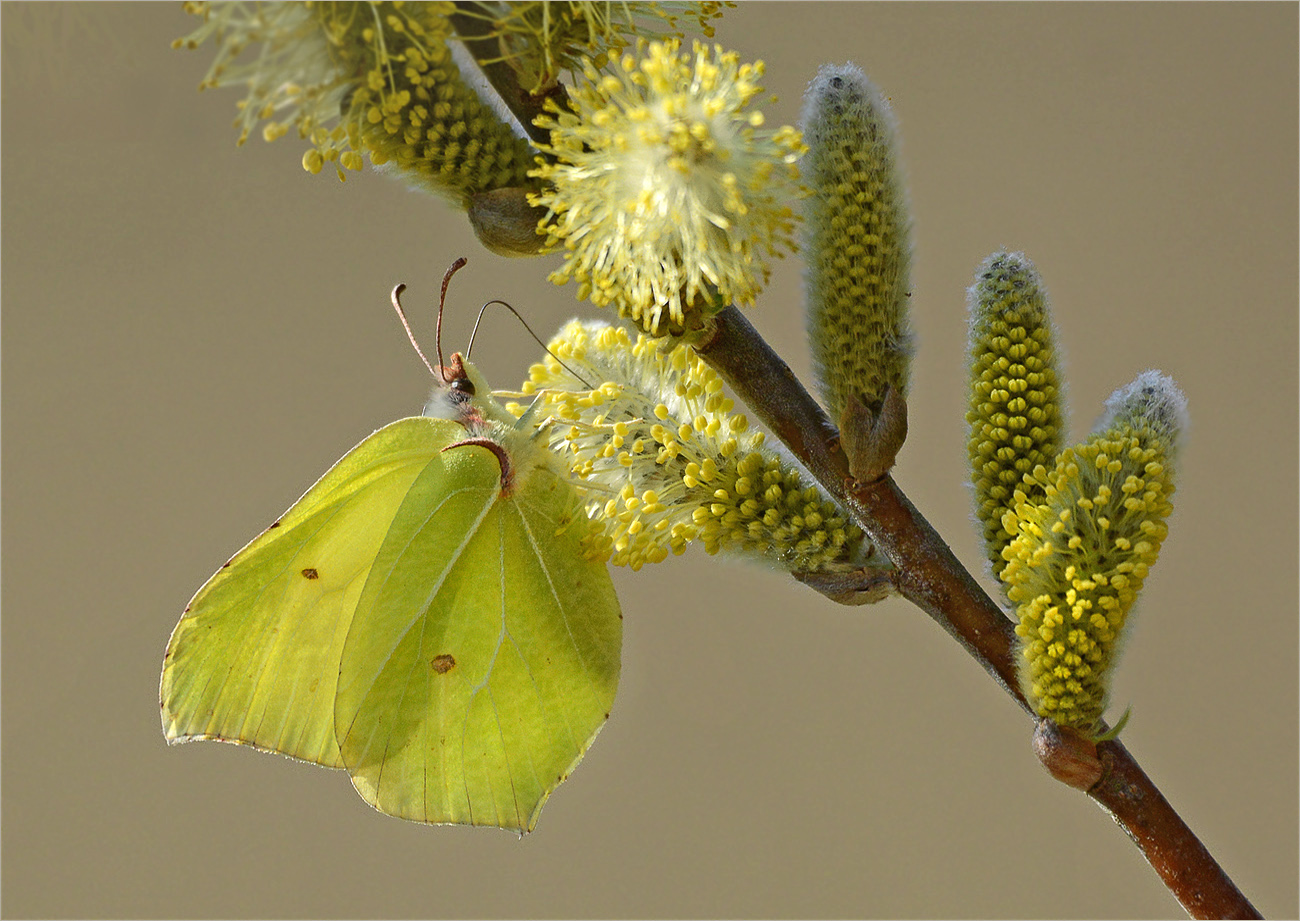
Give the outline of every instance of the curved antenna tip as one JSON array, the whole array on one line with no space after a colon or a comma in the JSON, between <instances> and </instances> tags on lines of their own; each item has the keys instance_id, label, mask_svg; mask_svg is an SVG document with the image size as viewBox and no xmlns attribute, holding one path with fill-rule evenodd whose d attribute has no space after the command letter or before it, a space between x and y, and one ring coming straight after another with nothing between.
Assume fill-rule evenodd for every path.
<instances>
[{"instance_id":1,"label":"curved antenna tip","mask_svg":"<svg viewBox=\"0 0 1300 921\"><path fill-rule=\"evenodd\" d=\"M400 301L400 296L406 288L405 283L398 283L391 292L391 302L398 315L412 345L431 375L438 376L422 350L414 335Z\"/></svg>"}]
</instances>

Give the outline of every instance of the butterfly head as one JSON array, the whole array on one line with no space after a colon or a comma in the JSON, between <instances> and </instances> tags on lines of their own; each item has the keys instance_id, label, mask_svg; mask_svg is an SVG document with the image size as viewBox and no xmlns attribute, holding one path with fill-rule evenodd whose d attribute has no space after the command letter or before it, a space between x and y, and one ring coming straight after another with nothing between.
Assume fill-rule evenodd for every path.
<instances>
[{"instance_id":1,"label":"butterfly head","mask_svg":"<svg viewBox=\"0 0 1300 921\"><path fill-rule=\"evenodd\" d=\"M448 364L437 368L435 372L435 385L423 410L423 415L427 417L449 419L470 427L483 425L487 418L495 415L492 411L496 406L487 383L472 364L464 360L463 356L458 352L453 353Z\"/></svg>"}]
</instances>

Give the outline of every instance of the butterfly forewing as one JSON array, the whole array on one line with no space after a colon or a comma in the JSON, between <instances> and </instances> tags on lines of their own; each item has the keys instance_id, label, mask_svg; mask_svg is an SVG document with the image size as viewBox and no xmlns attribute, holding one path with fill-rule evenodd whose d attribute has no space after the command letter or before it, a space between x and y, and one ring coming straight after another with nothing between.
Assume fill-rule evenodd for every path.
<instances>
[{"instance_id":1,"label":"butterfly forewing","mask_svg":"<svg viewBox=\"0 0 1300 921\"><path fill-rule=\"evenodd\" d=\"M368 437L335 465L279 521L242 550L198 591L173 633L164 662L160 693L165 734L170 742L209 739L239 742L333 767L342 767L334 730L334 698L339 659L354 610L376 552L412 483L444 446L464 430L450 422L416 419L394 423Z\"/></svg>"}]
</instances>

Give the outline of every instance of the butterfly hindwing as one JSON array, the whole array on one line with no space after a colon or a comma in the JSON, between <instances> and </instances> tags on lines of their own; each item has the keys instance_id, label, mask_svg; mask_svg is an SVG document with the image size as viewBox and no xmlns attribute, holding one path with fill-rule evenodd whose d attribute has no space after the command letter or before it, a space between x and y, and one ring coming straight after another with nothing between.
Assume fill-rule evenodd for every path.
<instances>
[{"instance_id":1,"label":"butterfly hindwing","mask_svg":"<svg viewBox=\"0 0 1300 921\"><path fill-rule=\"evenodd\" d=\"M530 464L527 451L514 455L513 490L502 492L499 458L484 447L462 444L443 452L448 471L418 478L394 522L362 594L343 653L336 708L337 734L345 763L361 796L384 812L424 822L490 825L530 831L543 802L581 757L608 715L618 681L621 617L605 565L585 560L580 540L585 522L571 487L544 465Z\"/></svg>"},{"instance_id":2,"label":"butterfly hindwing","mask_svg":"<svg viewBox=\"0 0 1300 921\"><path fill-rule=\"evenodd\" d=\"M515 674L522 685L519 698L531 702L530 712L522 713L516 731L534 769L533 782L546 791L534 807L528 825L530 829L546 797L575 767L610 714L620 674L622 618L606 565L583 560L579 566L582 527L588 522L568 484L550 475L536 478L533 490L526 490L504 512L516 516L520 526L507 529L505 555L523 561L508 571L506 586L508 610L515 610L514 599L537 598L537 616L508 618L514 648L520 652L525 668ZM546 668L528 667L528 663L546 663Z\"/></svg>"}]
</instances>

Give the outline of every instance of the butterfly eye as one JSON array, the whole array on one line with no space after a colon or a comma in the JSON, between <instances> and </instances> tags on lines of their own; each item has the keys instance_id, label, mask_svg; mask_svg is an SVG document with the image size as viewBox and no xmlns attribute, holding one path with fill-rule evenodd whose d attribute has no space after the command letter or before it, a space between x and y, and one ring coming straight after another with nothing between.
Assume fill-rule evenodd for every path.
<instances>
[{"instance_id":1,"label":"butterfly eye","mask_svg":"<svg viewBox=\"0 0 1300 921\"><path fill-rule=\"evenodd\" d=\"M475 388L471 380L467 376L453 380L449 385L451 389L467 396L471 396L475 395Z\"/></svg>"}]
</instances>

